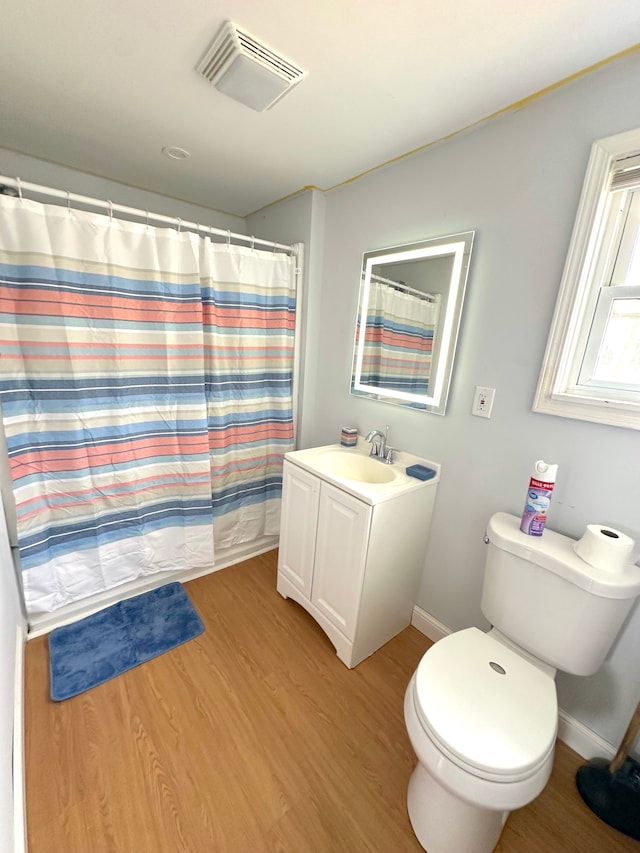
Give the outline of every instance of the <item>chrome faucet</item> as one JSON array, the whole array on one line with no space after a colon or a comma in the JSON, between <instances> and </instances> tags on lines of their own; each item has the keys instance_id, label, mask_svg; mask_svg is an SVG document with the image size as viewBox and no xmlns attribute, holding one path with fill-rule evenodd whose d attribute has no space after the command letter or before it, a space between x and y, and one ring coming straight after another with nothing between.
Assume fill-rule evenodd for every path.
<instances>
[{"instance_id":1,"label":"chrome faucet","mask_svg":"<svg viewBox=\"0 0 640 853\"><path fill-rule=\"evenodd\" d=\"M389 426L387 425L384 434L379 430L374 430L370 431L365 440L372 444L370 456L391 465L393 461L393 448L387 448Z\"/></svg>"}]
</instances>

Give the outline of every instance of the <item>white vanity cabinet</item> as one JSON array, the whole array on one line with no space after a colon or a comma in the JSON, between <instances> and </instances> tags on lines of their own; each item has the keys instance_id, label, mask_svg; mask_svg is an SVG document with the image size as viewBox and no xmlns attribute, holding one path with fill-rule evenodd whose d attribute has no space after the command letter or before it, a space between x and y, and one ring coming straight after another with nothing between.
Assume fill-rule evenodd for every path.
<instances>
[{"instance_id":1,"label":"white vanity cabinet","mask_svg":"<svg viewBox=\"0 0 640 853\"><path fill-rule=\"evenodd\" d=\"M325 477L310 466L302 467L294 461L308 450L287 454L284 465L282 513L277 588L283 597L295 599L316 619L335 647L339 658L349 667L355 666L410 624L422 571L437 481L426 484L405 477L409 487L399 489L376 487L373 496L356 484Z\"/></svg>"},{"instance_id":2,"label":"white vanity cabinet","mask_svg":"<svg viewBox=\"0 0 640 853\"><path fill-rule=\"evenodd\" d=\"M285 461L283 473L283 486L278 563L278 574L286 578L289 585L293 586L304 599L311 599L320 486L320 479Z\"/></svg>"}]
</instances>

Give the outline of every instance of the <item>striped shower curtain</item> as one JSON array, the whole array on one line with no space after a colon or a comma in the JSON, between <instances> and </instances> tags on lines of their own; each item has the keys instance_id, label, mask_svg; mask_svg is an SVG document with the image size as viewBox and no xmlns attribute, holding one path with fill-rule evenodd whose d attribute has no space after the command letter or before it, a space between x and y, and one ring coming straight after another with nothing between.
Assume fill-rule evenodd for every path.
<instances>
[{"instance_id":1,"label":"striped shower curtain","mask_svg":"<svg viewBox=\"0 0 640 853\"><path fill-rule=\"evenodd\" d=\"M213 567L213 517L222 529L243 530L243 512L249 512L248 537L269 531L278 510L263 510L264 523L256 522L256 502L278 498L278 463L292 444L281 435L290 428L291 400L279 410L266 394L240 399L240 423L247 427L242 437L232 417L234 385L250 369L246 357L246 314L233 307L220 322L223 329L220 340L211 335L211 305L220 301L215 288L228 293L235 280L224 271L214 287L208 260L212 246L196 235L3 196L0 200L0 395L17 511L18 540L25 598L29 613L45 612L146 575L179 570L206 570ZM231 485L236 474L245 478L252 469L259 469L263 491L246 497ZM217 346L229 336L220 355L230 378L214 388L211 381L224 373L217 364ZM224 246L225 253L269 254ZM276 435L272 446L265 435L273 422ZM266 424L252 432L253 420ZM239 358L229 360L235 346Z\"/></svg>"},{"instance_id":2,"label":"striped shower curtain","mask_svg":"<svg viewBox=\"0 0 640 853\"><path fill-rule=\"evenodd\" d=\"M371 280L370 285L362 367L362 382L368 385L417 394L428 394L435 329L438 323L440 300L439 295L426 298L399 290L384 282Z\"/></svg>"},{"instance_id":3,"label":"striped shower curtain","mask_svg":"<svg viewBox=\"0 0 640 853\"><path fill-rule=\"evenodd\" d=\"M206 239L201 243L201 271L203 310L205 377L211 461L215 547L224 548L252 541L263 535L277 535L279 531L283 455L294 448L292 398L295 308L295 258L281 253L272 253L241 247L229 248Z\"/></svg>"}]
</instances>

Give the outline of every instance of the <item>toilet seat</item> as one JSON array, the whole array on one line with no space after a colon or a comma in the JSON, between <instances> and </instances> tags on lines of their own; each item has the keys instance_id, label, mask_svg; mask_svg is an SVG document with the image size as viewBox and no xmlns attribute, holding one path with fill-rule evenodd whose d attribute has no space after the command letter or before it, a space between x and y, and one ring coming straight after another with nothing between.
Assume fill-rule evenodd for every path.
<instances>
[{"instance_id":1,"label":"toilet seat","mask_svg":"<svg viewBox=\"0 0 640 853\"><path fill-rule=\"evenodd\" d=\"M451 761L471 774L487 780L514 782L532 775L547 762L554 748L557 726L557 699L554 681L551 676L492 637L474 627L450 635L434 644L422 658L415 675L414 702L420 722L427 734Z\"/></svg>"}]
</instances>

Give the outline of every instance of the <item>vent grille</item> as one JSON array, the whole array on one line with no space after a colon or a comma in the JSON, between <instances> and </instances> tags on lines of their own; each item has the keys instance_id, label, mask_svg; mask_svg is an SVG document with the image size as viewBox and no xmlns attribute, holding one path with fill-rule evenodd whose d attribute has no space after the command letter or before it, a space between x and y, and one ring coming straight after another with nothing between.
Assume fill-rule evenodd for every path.
<instances>
[{"instance_id":1,"label":"vent grille","mask_svg":"<svg viewBox=\"0 0 640 853\"><path fill-rule=\"evenodd\" d=\"M270 103L258 109L266 109L305 77L307 72L260 41L231 22L226 22L196 67L196 71L206 80L224 91L224 86L219 84L235 62L241 57L256 65L256 71L273 75L275 84L282 90ZM251 81L247 77L247 86Z\"/></svg>"},{"instance_id":2,"label":"vent grille","mask_svg":"<svg viewBox=\"0 0 640 853\"><path fill-rule=\"evenodd\" d=\"M294 82L305 76L305 72L285 58L277 54L248 34L236 29L236 31L241 45L245 52L256 60L280 75L286 77L289 81Z\"/></svg>"}]
</instances>

